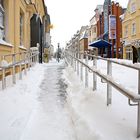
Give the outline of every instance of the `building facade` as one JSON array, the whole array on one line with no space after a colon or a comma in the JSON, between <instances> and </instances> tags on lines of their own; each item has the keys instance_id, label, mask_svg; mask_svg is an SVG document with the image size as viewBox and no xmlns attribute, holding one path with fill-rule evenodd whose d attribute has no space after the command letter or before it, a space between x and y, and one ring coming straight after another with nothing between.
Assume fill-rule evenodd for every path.
<instances>
[{"instance_id":1,"label":"building facade","mask_svg":"<svg viewBox=\"0 0 140 140\"><path fill-rule=\"evenodd\" d=\"M85 35L85 31L87 35L88 33L88 29L87 31L88 27L89 26L83 26L80 28L81 29L77 31L76 34L74 34L70 41L66 44L66 48L68 48L68 49L77 53L83 52L85 47L86 49L88 46L88 40L87 37L85 38L87 39L84 39L85 40L87 40L87 41L84 41L85 42L86 42L87 45L85 46L83 46L83 41L83 35ZM81 44L82 41L82 46Z\"/></svg>"},{"instance_id":2,"label":"building facade","mask_svg":"<svg viewBox=\"0 0 140 140\"><path fill-rule=\"evenodd\" d=\"M95 15L91 18L89 26L88 37L88 44L89 44L97 40L98 38L98 29L97 31L98 25L97 24L99 20L99 18L103 10L103 6L101 5L97 5L96 9L93 11L95 11Z\"/></svg>"},{"instance_id":3,"label":"building facade","mask_svg":"<svg viewBox=\"0 0 140 140\"><path fill-rule=\"evenodd\" d=\"M125 10L121 7L119 3L112 2L111 5L111 12L110 14L115 17L116 26L115 29L116 29L115 34L116 34L114 38L113 36L113 40L111 37L112 49L111 48L112 53L111 51L112 58L123 58L123 46L121 42L122 34L122 19L121 21L120 17L124 12ZM110 35L110 36L112 35L112 31L110 30L109 29Z\"/></svg>"},{"instance_id":4,"label":"building facade","mask_svg":"<svg viewBox=\"0 0 140 140\"><path fill-rule=\"evenodd\" d=\"M140 1L138 0L129 0L127 7L127 9L124 15L122 25L123 30L122 39L124 45L123 50L123 58L126 59L132 59L133 55L132 57L132 46L135 46L137 49L140 57L140 48L139 50L140 44Z\"/></svg>"},{"instance_id":5,"label":"building facade","mask_svg":"<svg viewBox=\"0 0 140 140\"><path fill-rule=\"evenodd\" d=\"M40 56L40 61L42 61L42 52L44 43L45 33L45 15L46 13L44 0L0 0L0 15L1 13L0 20L0 55L15 53L20 53L18 52L26 51L30 49L30 47L36 47L38 42L39 46Z\"/></svg>"},{"instance_id":6,"label":"building facade","mask_svg":"<svg viewBox=\"0 0 140 140\"><path fill-rule=\"evenodd\" d=\"M51 58L53 54L53 45L51 43L51 36L50 31L52 27L53 29L53 25L51 23L50 16L47 11L47 7L46 6L46 11L45 24L45 28L46 26L45 31L45 38L46 36L45 41L44 50L43 54L44 53L43 57L44 55L44 62L49 62L49 61Z\"/></svg>"},{"instance_id":7,"label":"building facade","mask_svg":"<svg viewBox=\"0 0 140 140\"><path fill-rule=\"evenodd\" d=\"M111 58L122 58L122 45L120 40L122 36L122 24L120 18L120 17L123 13L123 8L118 4L120 3L111 2L111 0L105 0L104 3L103 8L103 12L100 14L99 19L97 23L97 38L99 39L103 39L111 43L112 45L113 46L109 47L104 48L104 47L98 49L98 51L99 55ZM112 36L113 34L113 38Z\"/></svg>"},{"instance_id":8,"label":"building facade","mask_svg":"<svg viewBox=\"0 0 140 140\"><path fill-rule=\"evenodd\" d=\"M79 40L79 52L82 53L83 53L88 50L88 26L86 30L85 28L85 32L84 30Z\"/></svg>"}]
</instances>

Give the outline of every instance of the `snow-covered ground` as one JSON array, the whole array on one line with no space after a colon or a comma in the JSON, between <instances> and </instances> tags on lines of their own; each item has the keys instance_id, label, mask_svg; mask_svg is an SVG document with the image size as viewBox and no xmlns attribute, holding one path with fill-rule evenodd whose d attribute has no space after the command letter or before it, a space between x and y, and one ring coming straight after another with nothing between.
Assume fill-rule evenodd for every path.
<instances>
[{"instance_id":1,"label":"snow-covered ground","mask_svg":"<svg viewBox=\"0 0 140 140\"><path fill-rule=\"evenodd\" d=\"M137 116L137 106L128 106L128 99L113 88L112 105L106 107L106 83L101 83L101 79L98 77L98 82L97 91L93 92L92 89L92 74L89 74L89 88L84 88L84 84L78 79L80 79L76 74L73 69L69 66L64 69L64 62L58 63L54 60L48 64L37 64L28 72L27 76L23 76L23 80L19 80L16 85L11 85L4 90L5 91L0 91L0 140L137 140L136 136ZM138 72L133 70L113 64L113 77L120 83L131 90L137 93L138 82L137 78ZM105 74L106 63L100 60L98 62L98 68L101 68Z\"/></svg>"},{"instance_id":2,"label":"snow-covered ground","mask_svg":"<svg viewBox=\"0 0 140 140\"><path fill-rule=\"evenodd\" d=\"M108 106L106 105L107 95L106 83L102 83L100 78L98 76L97 81L97 91L93 92L92 87L92 74L89 73L89 88L84 89L84 83L81 83L79 79L80 79L70 66L65 70L64 75L68 85L68 87L67 91L69 96L68 97L68 101L70 108L73 120L74 120L77 133L78 137L78 140L132 140L136 140L137 118L137 107L135 106L129 106L128 103L128 99L116 90L113 87L112 92L112 105ZM113 76L116 81L121 84L125 87L132 91L137 93L138 82L137 78L138 74L136 70L134 70L115 64L113 64ZM101 60L98 60L97 64L97 68L103 73L107 73L106 69L107 65L105 61ZM91 65L94 63L89 61L89 64ZM132 62L128 62L126 63L130 63Z\"/></svg>"},{"instance_id":3,"label":"snow-covered ground","mask_svg":"<svg viewBox=\"0 0 140 140\"><path fill-rule=\"evenodd\" d=\"M64 63L58 63L55 61L50 62L52 63L46 64L38 64L34 67L28 72L27 76L24 76L24 79L20 81L18 80L16 85L12 85L10 81L11 80L10 76L7 81L11 85L5 90L0 92L0 132L0 140L49 140L47 139L54 140L75 140L76 137L71 116L69 113L66 100L66 86L63 79L61 78L64 67ZM17 77L18 78L18 74Z\"/></svg>"}]
</instances>

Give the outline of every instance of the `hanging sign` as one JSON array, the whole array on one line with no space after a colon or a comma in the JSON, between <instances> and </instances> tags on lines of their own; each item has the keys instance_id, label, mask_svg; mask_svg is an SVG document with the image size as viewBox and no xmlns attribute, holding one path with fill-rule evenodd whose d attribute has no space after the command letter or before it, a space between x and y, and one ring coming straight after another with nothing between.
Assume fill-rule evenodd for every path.
<instances>
[{"instance_id":1,"label":"hanging sign","mask_svg":"<svg viewBox=\"0 0 140 140\"><path fill-rule=\"evenodd\" d=\"M109 39L116 39L116 16L114 15L109 15Z\"/></svg>"}]
</instances>

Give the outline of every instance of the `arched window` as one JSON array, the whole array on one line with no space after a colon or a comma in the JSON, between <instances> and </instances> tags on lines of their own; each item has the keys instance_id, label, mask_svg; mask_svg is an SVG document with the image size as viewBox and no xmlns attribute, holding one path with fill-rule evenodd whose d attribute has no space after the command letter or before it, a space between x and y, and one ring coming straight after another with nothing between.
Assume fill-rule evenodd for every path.
<instances>
[{"instance_id":1,"label":"arched window","mask_svg":"<svg viewBox=\"0 0 140 140\"><path fill-rule=\"evenodd\" d=\"M5 0L0 0L0 39L4 39L5 38L4 35L4 6L3 1Z\"/></svg>"}]
</instances>

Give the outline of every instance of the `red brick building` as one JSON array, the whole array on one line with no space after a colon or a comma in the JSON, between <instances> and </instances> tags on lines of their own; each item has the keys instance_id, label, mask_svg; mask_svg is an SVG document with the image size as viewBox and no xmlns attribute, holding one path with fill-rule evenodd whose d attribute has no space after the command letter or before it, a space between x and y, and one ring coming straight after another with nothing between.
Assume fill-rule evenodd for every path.
<instances>
[{"instance_id":1,"label":"red brick building","mask_svg":"<svg viewBox=\"0 0 140 140\"><path fill-rule=\"evenodd\" d=\"M104 31L104 13L102 12L99 16L99 20L97 22L97 35L98 39L103 39ZM98 54L103 57L104 52L105 54L105 49L103 48L98 48Z\"/></svg>"},{"instance_id":2,"label":"red brick building","mask_svg":"<svg viewBox=\"0 0 140 140\"><path fill-rule=\"evenodd\" d=\"M107 58L108 57L117 58L122 58L122 46L120 40L122 37L122 24L120 18L120 17L123 13L124 10L122 8L119 4L120 3L111 2L111 5L108 5L108 16L107 20L108 18L108 24L109 22L109 15L114 15L116 18L116 39L111 39L110 41L109 36L109 31L105 32L104 25L105 21L104 14L104 10L102 13L99 18L98 22L97 23L97 33L98 39L104 39L112 43L112 47L111 48L107 47L109 48L103 48L99 49L99 55L104 56L102 55L106 53Z\"/></svg>"},{"instance_id":3,"label":"red brick building","mask_svg":"<svg viewBox=\"0 0 140 140\"><path fill-rule=\"evenodd\" d=\"M123 9L122 8L119 4L119 3L112 2L112 7L111 5L112 13L111 14L116 16L116 40L112 40L112 45L113 43L112 50L112 57L121 58L122 58L122 45L120 41L120 40L122 37L122 23L120 19L120 17L123 13ZM115 44L116 48L114 46Z\"/></svg>"}]
</instances>

